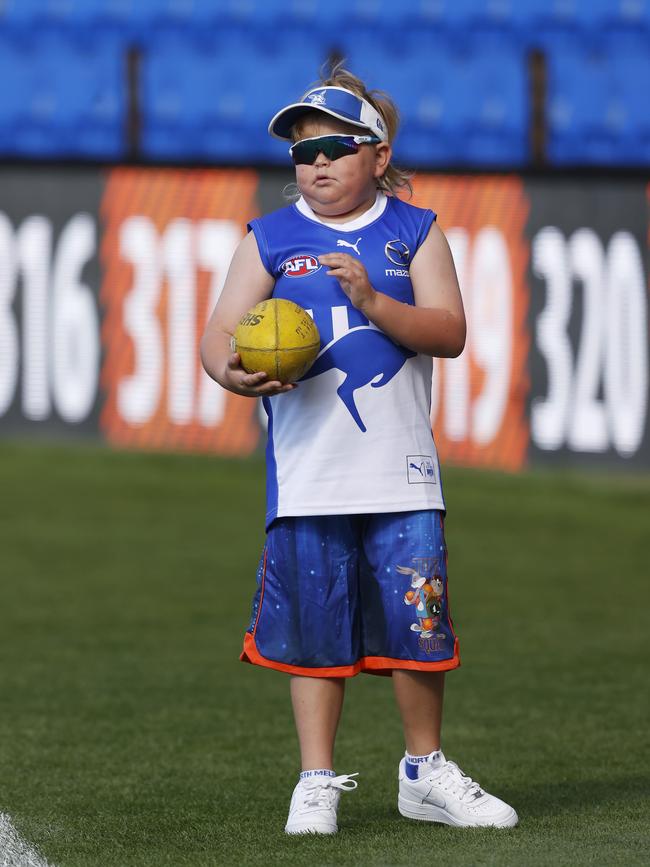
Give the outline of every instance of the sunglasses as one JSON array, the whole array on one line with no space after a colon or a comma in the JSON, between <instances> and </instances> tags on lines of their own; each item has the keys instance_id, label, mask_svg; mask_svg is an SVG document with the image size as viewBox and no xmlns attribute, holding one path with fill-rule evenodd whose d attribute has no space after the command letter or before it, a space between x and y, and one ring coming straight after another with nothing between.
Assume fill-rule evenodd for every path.
<instances>
[{"instance_id":1,"label":"sunglasses","mask_svg":"<svg viewBox=\"0 0 650 867\"><path fill-rule=\"evenodd\" d=\"M381 141L378 137L371 135L345 135L336 134L304 139L292 145L289 150L295 164L312 165L316 159L317 155L322 152L328 160L333 161L345 156L357 153L361 144L375 144Z\"/></svg>"}]
</instances>

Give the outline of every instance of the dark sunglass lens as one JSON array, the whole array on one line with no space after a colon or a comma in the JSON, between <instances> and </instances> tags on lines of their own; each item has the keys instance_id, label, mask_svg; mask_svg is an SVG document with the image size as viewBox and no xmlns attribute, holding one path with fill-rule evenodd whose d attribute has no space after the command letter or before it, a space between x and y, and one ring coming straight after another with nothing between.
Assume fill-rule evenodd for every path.
<instances>
[{"instance_id":1,"label":"dark sunglass lens","mask_svg":"<svg viewBox=\"0 0 650 867\"><path fill-rule=\"evenodd\" d=\"M295 164L304 164L311 165L315 161L318 151L318 149L313 142L300 142L294 146L292 153Z\"/></svg>"},{"instance_id":2,"label":"dark sunglass lens","mask_svg":"<svg viewBox=\"0 0 650 867\"><path fill-rule=\"evenodd\" d=\"M312 165L316 159L318 153L321 152L330 160L336 160L346 155L358 152L358 146L351 137L342 137L340 138L325 138L308 141L300 142L293 146L292 151L293 160L296 165L305 164Z\"/></svg>"},{"instance_id":3,"label":"dark sunglass lens","mask_svg":"<svg viewBox=\"0 0 650 867\"><path fill-rule=\"evenodd\" d=\"M330 160L335 160L347 155L358 153L359 147L352 137L342 137L338 139L333 139L328 142L329 153L325 148L324 151Z\"/></svg>"}]
</instances>

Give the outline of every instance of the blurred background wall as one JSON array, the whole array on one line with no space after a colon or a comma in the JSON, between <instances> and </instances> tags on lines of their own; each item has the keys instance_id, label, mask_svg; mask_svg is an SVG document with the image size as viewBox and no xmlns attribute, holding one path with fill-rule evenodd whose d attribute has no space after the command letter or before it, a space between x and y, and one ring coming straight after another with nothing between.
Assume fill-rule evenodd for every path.
<instances>
[{"instance_id":1,"label":"blurred background wall","mask_svg":"<svg viewBox=\"0 0 650 867\"><path fill-rule=\"evenodd\" d=\"M648 266L650 174L650 3L643 0L412 0L328 0L4 0L0 8L0 436L99 439L115 446L212 451L219 454L248 455L264 440L256 405L223 391L201 371L197 349L203 326L219 294L234 249L252 217L283 205L282 190L292 177L286 145L266 135L267 120L283 105L299 99L325 62L345 57L349 68L398 101L403 124L395 146L396 162L417 169L412 203L435 210L452 246L469 318L468 348L460 359L437 362L432 387L432 420L443 460L509 469L546 463L648 469Z\"/></svg>"}]
</instances>

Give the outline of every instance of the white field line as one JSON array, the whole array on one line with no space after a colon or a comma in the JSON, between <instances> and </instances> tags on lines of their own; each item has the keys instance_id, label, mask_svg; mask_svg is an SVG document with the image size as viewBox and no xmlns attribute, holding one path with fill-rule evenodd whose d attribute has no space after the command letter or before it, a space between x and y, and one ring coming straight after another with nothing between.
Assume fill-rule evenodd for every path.
<instances>
[{"instance_id":1,"label":"white field line","mask_svg":"<svg viewBox=\"0 0 650 867\"><path fill-rule=\"evenodd\" d=\"M39 854L36 848L23 839L14 826L9 816L5 813L0 813L0 867L54 867Z\"/></svg>"}]
</instances>

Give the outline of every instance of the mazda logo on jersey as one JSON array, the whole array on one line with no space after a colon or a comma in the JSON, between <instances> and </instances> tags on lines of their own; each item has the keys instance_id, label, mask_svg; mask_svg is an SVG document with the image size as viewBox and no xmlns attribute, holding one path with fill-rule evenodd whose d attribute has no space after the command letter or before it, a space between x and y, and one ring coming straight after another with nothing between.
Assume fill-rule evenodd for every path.
<instances>
[{"instance_id":1,"label":"mazda logo on jersey","mask_svg":"<svg viewBox=\"0 0 650 867\"><path fill-rule=\"evenodd\" d=\"M307 276L316 272L321 268L321 264L316 257L309 254L302 254L290 257L283 262L279 269L288 277L300 277Z\"/></svg>"},{"instance_id":2,"label":"mazda logo on jersey","mask_svg":"<svg viewBox=\"0 0 650 867\"><path fill-rule=\"evenodd\" d=\"M410 251L407 245L399 239L395 239L386 243L385 248L385 255L392 263L403 266L409 263Z\"/></svg>"}]
</instances>

